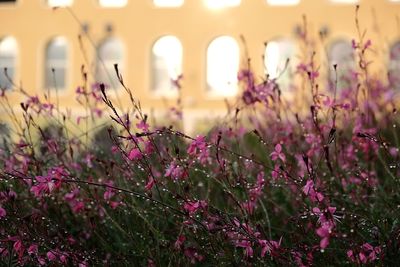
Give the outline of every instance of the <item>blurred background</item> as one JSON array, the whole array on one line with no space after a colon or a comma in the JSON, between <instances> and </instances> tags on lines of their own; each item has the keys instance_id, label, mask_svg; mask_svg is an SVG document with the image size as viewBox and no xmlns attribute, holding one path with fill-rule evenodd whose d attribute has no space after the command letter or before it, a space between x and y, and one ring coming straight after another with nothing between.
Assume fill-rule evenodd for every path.
<instances>
[{"instance_id":1,"label":"blurred background","mask_svg":"<svg viewBox=\"0 0 400 267\"><path fill-rule=\"evenodd\" d=\"M16 86L22 86L29 94L40 95L46 92L57 91L60 105L74 108L77 86L83 86L82 65L88 74L88 83L102 82L107 84L111 90L113 98L118 98L122 106L128 106L129 102L118 81L113 65L117 63L126 85L131 88L145 110L151 110L157 115L175 105L180 94L185 113L185 128L192 129L205 116L216 116L226 111L226 101L232 101L240 92L238 85L238 71L250 65L259 80L267 78L276 79L284 95L290 96L299 90L294 77L298 64L303 63L314 51L318 57L320 78L329 80L333 70L332 65L338 63L338 74L357 65L352 46L352 39L358 39L359 35L355 23L355 5L360 4L360 27L362 31L366 30L365 39L372 40L371 53L374 69L378 72L383 69L392 70L392 77L397 77L400 59L400 31L399 24L400 0L190 0L0 0L0 87L11 91L9 98L20 110L21 95L12 93ZM173 80L178 80L182 88L179 95L177 85ZM7 119L4 113L0 117L5 123ZM304 46L304 33L309 44ZM7 78L3 69L7 68Z\"/></svg>"}]
</instances>

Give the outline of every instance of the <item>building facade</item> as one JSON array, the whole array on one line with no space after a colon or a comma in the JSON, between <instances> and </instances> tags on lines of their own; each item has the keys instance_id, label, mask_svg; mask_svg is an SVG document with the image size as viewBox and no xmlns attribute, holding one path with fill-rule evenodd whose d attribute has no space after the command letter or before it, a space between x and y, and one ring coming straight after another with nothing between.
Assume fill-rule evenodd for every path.
<instances>
[{"instance_id":1,"label":"building facade","mask_svg":"<svg viewBox=\"0 0 400 267\"><path fill-rule=\"evenodd\" d=\"M315 50L320 58L322 72L327 78L330 74L330 66L336 62L343 62L343 68L355 64L351 49L351 40L359 35L355 25L355 4L360 4L360 24L362 29L367 29L367 37L373 40L374 54L374 67L378 70L383 66L399 67L400 58L396 52L400 47L400 1L380 0L133 0L2 0L0 6L0 86L13 91L13 86L2 70L6 67L8 76L30 94L39 95L49 90L57 90L60 104L74 108L76 88L83 83L81 68L83 64L89 75L89 83L104 82L113 89L113 97L120 98L123 106L129 105L115 75L114 64L117 63L126 83L140 101L145 110L162 110L174 104L179 94L171 81L183 74L181 95L188 127L193 128L194 118L223 113L225 109L225 100L233 99L241 91L237 84L237 72L248 63L247 59L251 57L251 68L259 75L268 74L270 78L278 77L285 66L286 59L291 58L288 69L281 79L283 87L300 59L298 32L303 23L303 15L306 16L308 32L315 36ZM19 108L21 95L10 93L10 100ZM317 33L322 33L326 36L322 42ZM289 88L286 93L293 94Z\"/></svg>"}]
</instances>

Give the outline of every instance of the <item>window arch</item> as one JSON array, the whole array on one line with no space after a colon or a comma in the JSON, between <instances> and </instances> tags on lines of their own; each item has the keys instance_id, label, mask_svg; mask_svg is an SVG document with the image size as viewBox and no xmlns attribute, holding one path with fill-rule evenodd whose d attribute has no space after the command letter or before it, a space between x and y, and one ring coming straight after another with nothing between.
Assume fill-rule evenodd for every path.
<instances>
[{"instance_id":1,"label":"window arch","mask_svg":"<svg viewBox=\"0 0 400 267\"><path fill-rule=\"evenodd\" d=\"M183 5L184 1L185 0L153 0L154 5L158 7L178 7Z\"/></svg>"},{"instance_id":2,"label":"window arch","mask_svg":"<svg viewBox=\"0 0 400 267\"><path fill-rule=\"evenodd\" d=\"M106 39L98 46L97 51L96 77L96 82L104 83L115 88L120 86L119 80L115 71L114 64L118 64L118 68L121 73L124 68L124 60L123 62L124 54L124 48L122 43L119 39L112 37Z\"/></svg>"},{"instance_id":3,"label":"window arch","mask_svg":"<svg viewBox=\"0 0 400 267\"><path fill-rule=\"evenodd\" d=\"M279 5L283 6L287 6L296 5L300 3L300 0L266 0L267 2L267 4L272 5L279 6Z\"/></svg>"},{"instance_id":4,"label":"window arch","mask_svg":"<svg viewBox=\"0 0 400 267\"><path fill-rule=\"evenodd\" d=\"M55 88L62 89L66 88L66 82L68 62L67 56L68 52L68 47L66 39L63 37L57 37L49 41L46 48L45 59L45 87L53 89Z\"/></svg>"},{"instance_id":5,"label":"window arch","mask_svg":"<svg viewBox=\"0 0 400 267\"><path fill-rule=\"evenodd\" d=\"M152 48L152 52L151 71L152 76L151 85L153 90L157 93L164 94L168 94L176 92L173 80L177 80L179 76L182 72L182 46L180 41L174 36L165 36L158 39L154 44Z\"/></svg>"},{"instance_id":6,"label":"window arch","mask_svg":"<svg viewBox=\"0 0 400 267\"><path fill-rule=\"evenodd\" d=\"M241 0L203 0L205 4L208 8L215 9L230 7L240 6Z\"/></svg>"},{"instance_id":7,"label":"window arch","mask_svg":"<svg viewBox=\"0 0 400 267\"><path fill-rule=\"evenodd\" d=\"M237 82L238 84L237 76L239 68L240 55L239 54L239 47L235 39L229 36L222 36L214 39L209 45L207 51L207 69L206 71L208 88L212 94L224 96L231 96L236 94L238 87Z\"/></svg>"},{"instance_id":8,"label":"window arch","mask_svg":"<svg viewBox=\"0 0 400 267\"><path fill-rule=\"evenodd\" d=\"M357 3L360 1L358 0L329 0L334 3L345 4L352 4Z\"/></svg>"},{"instance_id":9,"label":"window arch","mask_svg":"<svg viewBox=\"0 0 400 267\"><path fill-rule=\"evenodd\" d=\"M389 78L390 84L396 88L400 88L400 41L398 41L392 45L390 49L389 60Z\"/></svg>"},{"instance_id":10,"label":"window arch","mask_svg":"<svg viewBox=\"0 0 400 267\"><path fill-rule=\"evenodd\" d=\"M99 2L100 6L108 8L118 8L126 6L128 2L128 0L99 0Z\"/></svg>"},{"instance_id":11,"label":"window arch","mask_svg":"<svg viewBox=\"0 0 400 267\"><path fill-rule=\"evenodd\" d=\"M335 71L333 67L336 63L337 67L336 74L337 72L338 87L340 88L349 84L351 78L351 74L355 69L354 51L352 47L351 42L346 40L337 40L331 44L329 50L328 54L329 68L329 81L333 87L336 77Z\"/></svg>"},{"instance_id":12,"label":"window arch","mask_svg":"<svg viewBox=\"0 0 400 267\"><path fill-rule=\"evenodd\" d=\"M47 2L50 7L69 6L71 6L73 4L73 0L48 0Z\"/></svg>"},{"instance_id":13,"label":"window arch","mask_svg":"<svg viewBox=\"0 0 400 267\"><path fill-rule=\"evenodd\" d=\"M295 46L290 40L284 39L278 39L268 42L265 48L264 59L265 71L270 79L278 79L277 82L281 85L282 89L286 89L290 85L291 79L293 75L293 71L292 67L294 66L292 62L295 54Z\"/></svg>"},{"instance_id":14,"label":"window arch","mask_svg":"<svg viewBox=\"0 0 400 267\"><path fill-rule=\"evenodd\" d=\"M15 78L16 70L16 64L18 51L17 47L17 43L14 37L6 37L0 40L0 88L7 89L12 88L12 82ZM5 69L7 69L7 74L6 76Z\"/></svg>"}]
</instances>

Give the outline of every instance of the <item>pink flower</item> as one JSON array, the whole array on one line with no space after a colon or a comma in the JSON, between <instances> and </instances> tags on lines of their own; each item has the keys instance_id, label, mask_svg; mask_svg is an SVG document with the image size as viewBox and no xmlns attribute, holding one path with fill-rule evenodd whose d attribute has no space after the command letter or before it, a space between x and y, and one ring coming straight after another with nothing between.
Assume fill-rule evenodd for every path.
<instances>
[{"instance_id":1,"label":"pink flower","mask_svg":"<svg viewBox=\"0 0 400 267\"><path fill-rule=\"evenodd\" d=\"M146 185L145 184L145 189L149 191L152 189L155 184L155 179L154 181L153 177L150 176L148 181Z\"/></svg>"},{"instance_id":2,"label":"pink flower","mask_svg":"<svg viewBox=\"0 0 400 267\"><path fill-rule=\"evenodd\" d=\"M197 136L188 147L187 152L188 154L193 156L197 156L201 164L205 164L208 161L209 157L209 151L207 147L207 143L205 141L205 137L203 136Z\"/></svg>"},{"instance_id":3,"label":"pink flower","mask_svg":"<svg viewBox=\"0 0 400 267\"><path fill-rule=\"evenodd\" d=\"M195 261L201 262L204 258L205 257L198 253L196 249L191 247L188 247L184 249L184 255L188 258L190 259L191 264L195 264L197 262Z\"/></svg>"},{"instance_id":4,"label":"pink flower","mask_svg":"<svg viewBox=\"0 0 400 267\"><path fill-rule=\"evenodd\" d=\"M324 223L321 227L316 230L317 235L322 238L320 242L320 245L321 249L325 249L329 244L329 240L331 231L331 227L329 225L325 224Z\"/></svg>"},{"instance_id":5,"label":"pink flower","mask_svg":"<svg viewBox=\"0 0 400 267\"><path fill-rule=\"evenodd\" d=\"M53 261L57 260L56 252L52 251L48 251L46 255L49 260L49 261Z\"/></svg>"},{"instance_id":6,"label":"pink flower","mask_svg":"<svg viewBox=\"0 0 400 267\"><path fill-rule=\"evenodd\" d=\"M174 162L171 162L169 166L166 170L165 175L166 177L170 177L175 180L182 179L186 178L188 174L187 173L182 167L178 165Z\"/></svg>"},{"instance_id":7,"label":"pink flower","mask_svg":"<svg viewBox=\"0 0 400 267\"><path fill-rule=\"evenodd\" d=\"M177 250L180 250L183 244L186 239L187 238L183 235L179 235L177 239L174 244L174 248Z\"/></svg>"},{"instance_id":8,"label":"pink flower","mask_svg":"<svg viewBox=\"0 0 400 267\"><path fill-rule=\"evenodd\" d=\"M309 180L305 183L307 184L303 187L303 191L305 195L308 195L311 190L313 189L314 183L312 180Z\"/></svg>"},{"instance_id":9,"label":"pink flower","mask_svg":"<svg viewBox=\"0 0 400 267\"><path fill-rule=\"evenodd\" d=\"M316 191L314 187L314 183L312 180L308 180L306 184L303 188L303 191L305 195L310 197L310 200L313 202L317 202L315 201L321 202L324 198L323 194L319 192Z\"/></svg>"},{"instance_id":10,"label":"pink flower","mask_svg":"<svg viewBox=\"0 0 400 267\"><path fill-rule=\"evenodd\" d=\"M261 253L261 257L264 257L267 252L272 256L278 255L278 252L281 246L282 238L282 236L278 242L277 241L269 240L271 241L265 240L258 240L259 243L262 248Z\"/></svg>"},{"instance_id":11,"label":"pink flower","mask_svg":"<svg viewBox=\"0 0 400 267\"><path fill-rule=\"evenodd\" d=\"M241 241L236 242L235 246L245 248L245 256L248 258L252 258L253 256L253 249L251 245L252 245L250 241L245 240L241 240Z\"/></svg>"},{"instance_id":12,"label":"pink flower","mask_svg":"<svg viewBox=\"0 0 400 267\"><path fill-rule=\"evenodd\" d=\"M36 197L41 197L43 194L50 193L56 188L59 187L60 183L60 180L56 185L55 181L57 181L54 179L49 175L45 176L37 176L35 177L37 182L39 182L36 185L32 186L30 191L34 193Z\"/></svg>"},{"instance_id":13,"label":"pink flower","mask_svg":"<svg viewBox=\"0 0 400 267\"><path fill-rule=\"evenodd\" d=\"M21 240L19 239L17 239L14 243L13 248L17 253L19 258L21 258L23 254L25 249Z\"/></svg>"},{"instance_id":14,"label":"pink flower","mask_svg":"<svg viewBox=\"0 0 400 267\"><path fill-rule=\"evenodd\" d=\"M29 255L34 254L36 255L38 251L38 245L36 244L31 244L33 245L29 246L28 250L27 250Z\"/></svg>"},{"instance_id":15,"label":"pink flower","mask_svg":"<svg viewBox=\"0 0 400 267\"><path fill-rule=\"evenodd\" d=\"M364 45L364 49L365 49L369 48L372 44L372 42L369 38L365 43Z\"/></svg>"},{"instance_id":16,"label":"pink flower","mask_svg":"<svg viewBox=\"0 0 400 267\"><path fill-rule=\"evenodd\" d=\"M197 152L202 150L206 148L207 144L206 146L205 137L203 136L197 136L194 141L190 144L187 150L187 152L189 155L193 155L197 153Z\"/></svg>"},{"instance_id":17,"label":"pink flower","mask_svg":"<svg viewBox=\"0 0 400 267\"><path fill-rule=\"evenodd\" d=\"M254 201L247 201L242 203L241 202L241 207L246 211L247 211L248 214L253 214L254 210L256 206L256 202Z\"/></svg>"},{"instance_id":18,"label":"pink flower","mask_svg":"<svg viewBox=\"0 0 400 267\"><path fill-rule=\"evenodd\" d=\"M115 190L113 188L107 187L105 192L104 193L103 198L106 200L110 200L115 194ZM107 182L106 181L106 185L111 186L113 186L113 182L111 181Z\"/></svg>"},{"instance_id":19,"label":"pink flower","mask_svg":"<svg viewBox=\"0 0 400 267\"><path fill-rule=\"evenodd\" d=\"M5 209L1 207L0 208L0 218L4 218L6 215L7 214Z\"/></svg>"},{"instance_id":20,"label":"pink flower","mask_svg":"<svg viewBox=\"0 0 400 267\"><path fill-rule=\"evenodd\" d=\"M286 159L285 156L282 152L282 148L281 144L278 143L275 147L275 149L270 155L273 161L276 161L278 158L281 159L284 163Z\"/></svg>"},{"instance_id":21,"label":"pink flower","mask_svg":"<svg viewBox=\"0 0 400 267\"><path fill-rule=\"evenodd\" d=\"M94 158L94 155L90 154L88 154L86 155L84 160L88 168L92 168L93 166L93 162L92 162Z\"/></svg>"},{"instance_id":22,"label":"pink flower","mask_svg":"<svg viewBox=\"0 0 400 267\"><path fill-rule=\"evenodd\" d=\"M136 124L136 127L141 130L145 132L148 132L149 130L149 126L146 122L145 120L141 120L140 122Z\"/></svg>"},{"instance_id":23,"label":"pink flower","mask_svg":"<svg viewBox=\"0 0 400 267\"><path fill-rule=\"evenodd\" d=\"M142 154L138 148L135 148L131 150L128 156L129 160L138 160L142 158Z\"/></svg>"},{"instance_id":24,"label":"pink flower","mask_svg":"<svg viewBox=\"0 0 400 267\"><path fill-rule=\"evenodd\" d=\"M355 40L353 39L352 38L351 45L352 43L352 48L355 49L359 47Z\"/></svg>"},{"instance_id":25,"label":"pink flower","mask_svg":"<svg viewBox=\"0 0 400 267\"><path fill-rule=\"evenodd\" d=\"M187 201L184 205L184 210L185 210L191 214L195 213L198 209L205 209L207 206L207 202L205 201Z\"/></svg>"}]
</instances>

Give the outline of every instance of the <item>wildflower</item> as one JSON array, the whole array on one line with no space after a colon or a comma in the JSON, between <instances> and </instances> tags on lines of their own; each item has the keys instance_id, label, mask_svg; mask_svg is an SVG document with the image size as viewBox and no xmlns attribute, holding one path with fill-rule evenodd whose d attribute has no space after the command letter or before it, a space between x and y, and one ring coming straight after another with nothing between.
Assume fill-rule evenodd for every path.
<instances>
[{"instance_id":1,"label":"wildflower","mask_svg":"<svg viewBox=\"0 0 400 267\"><path fill-rule=\"evenodd\" d=\"M359 251L357 255L357 249L348 250L347 252L347 256L352 262L360 264L360 263L365 264L370 263L378 259L379 254L380 256L381 250L380 246L375 247L368 243L365 243L358 249Z\"/></svg>"},{"instance_id":2,"label":"wildflower","mask_svg":"<svg viewBox=\"0 0 400 267\"><path fill-rule=\"evenodd\" d=\"M133 161L134 160L138 160L142 158L142 154L138 148L133 148L130 152L128 156L129 160Z\"/></svg>"},{"instance_id":3,"label":"wildflower","mask_svg":"<svg viewBox=\"0 0 400 267\"><path fill-rule=\"evenodd\" d=\"M190 214L196 213L195 212L199 209L205 209L207 206L207 202L205 201L187 201L184 205L184 209Z\"/></svg>"},{"instance_id":4,"label":"wildflower","mask_svg":"<svg viewBox=\"0 0 400 267\"><path fill-rule=\"evenodd\" d=\"M193 142L192 140L192 142L187 150L187 152L189 155L193 155L206 148L205 136L197 136Z\"/></svg>"},{"instance_id":5,"label":"wildflower","mask_svg":"<svg viewBox=\"0 0 400 267\"><path fill-rule=\"evenodd\" d=\"M372 44L372 42L369 38L365 43L364 45L364 49L365 49L369 48Z\"/></svg>"},{"instance_id":6,"label":"wildflower","mask_svg":"<svg viewBox=\"0 0 400 267\"><path fill-rule=\"evenodd\" d=\"M30 191L33 192L36 197L39 197L46 193L51 193L56 187L56 185L54 181L51 176L47 175L48 176L36 176L35 178L38 183L37 185L32 186Z\"/></svg>"},{"instance_id":7,"label":"wildflower","mask_svg":"<svg viewBox=\"0 0 400 267\"><path fill-rule=\"evenodd\" d=\"M1 207L0 208L0 218L4 218L6 215L7 214L5 209Z\"/></svg>"},{"instance_id":8,"label":"wildflower","mask_svg":"<svg viewBox=\"0 0 400 267\"><path fill-rule=\"evenodd\" d=\"M32 254L36 255L38 252L38 246L37 244L34 244L30 245L27 251L29 255L33 255Z\"/></svg>"},{"instance_id":9,"label":"wildflower","mask_svg":"<svg viewBox=\"0 0 400 267\"><path fill-rule=\"evenodd\" d=\"M331 234L332 226L329 224L323 224L321 227L316 230L317 235L322 238L320 242L320 245L321 249L322 249L326 248L329 244L330 232Z\"/></svg>"},{"instance_id":10,"label":"wildflower","mask_svg":"<svg viewBox=\"0 0 400 267\"><path fill-rule=\"evenodd\" d=\"M177 239L174 244L174 248L177 250L180 250L181 249L184 242L185 242L186 238L184 235L179 235Z\"/></svg>"},{"instance_id":11,"label":"wildflower","mask_svg":"<svg viewBox=\"0 0 400 267\"><path fill-rule=\"evenodd\" d=\"M52 251L48 251L46 254L46 255L50 262L51 261L55 261L57 259L56 252Z\"/></svg>"},{"instance_id":12,"label":"wildflower","mask_svg":"<svg viewBox=\"0 0 400 267\"><path fill-rule=\"evenodd\" d=\"M92 162L95 157L91 154L89 152L85 157L85 159L84 160L88 168L93 168L93 162Z\"/></svg>"},{"instance_id":13,"label":"wildflower","mask_svg":"<svg viewBox=\"0 0 400 267\"><path fill-rule=\"evenodd\" d=\"M148 191L150 191L153 187L155 185L155 181L152 176L150 176L146 185L145 184L145 189Z\"/></svg>"},{"instance_id":14,"label":"wildflower","mask_svg":"<svg viewBox=\"0 0 400 267\"><path fill-rule=\"evenodd\" d=\"M188 258L189 258L191 263L194 264L198 261L199 262L203 261L204 258L205 257L200 254L199 254L195 248L191 247L186 247L184 251L184 255Z\"/></svg>"},{"instance_id":15,"label":"wildflower","mask_svg":"<svg viewBox=\"0 0 400 267\"><path fill-rule=\"evenodd\" d=\"M107 186L106 190L103 195L103 198L106 200L110 200L115 194L115 190L109 186L113 186L113 181L109 181L105 183Z\"/></svg>"},{"instance_id":16,"label":"wildflower","mask_svg":"<svg viewBox=\"0 0 400 267\"><path fill-rule=\"evenodd\" d=\"M235 246L245 248L245 256L248 258L252 258L253 256L253 249L251 245L252 245L250 241L245 240L241 240L241 241L236 242Z\"/></svg>"},{"instance_id":17,"label":"wildflower","mask_svg":"<svg viewBox=\"0 0 400 267\"><path fill-rule=\"evenodd\" d=\"M171 163L166 170L165 175L166 177L170 177L175 180L187 178L187 171L184 170L183 167L182 167L178 165L174 162L171 162Z\"/></svg>"},{"instance_id":18,"label":"wildflower","mask_svg":"<svg viewBox=\"0 0 400 267\"><path fill-rule=\"evenodd\" d=\"M284 163L286 159L285 156L282 151L282 147L281 144L278 143L275 147L275 149L270 155L273 161L276 161L278 158L281 159Z\"/></svg>"},{"instance_id":19,"label":"wildflower","mask_svg":"<svg viewBox=\"0 0 400 267\"><path fill-rule=\"evenodd\" d=\"M144 132L148 132L149 130L149 126L146 122L146 120L141 120L140 122L136 124L136 127Z\"/></svg>"},{"instance_id":20,"label":"wildflower","mask_svg":"<svg viewBox=\"0 0 400 267\"><path fill-rule=\"evenodd\" d=\"M197 136L188 147L187 152L188 154L193 156L197 156L201 164L205 164L209 158L209 151L207 147L207 143L205 141L205 137L203 136Z\"/></svg>"},{"instance_id":21,"label":"wildflower","mask_svg":"<svg viewBox=\"0 0 400 267\"><path fill-rule=\"evenodd\" d=\"M303 188L303 191L306 196L309 196L311 201L316 202L316 201L321 202L324 198L323 194L319 192L316 191L314 187L314 183L312 180L308 180L306 184Z\"/></svg>"},{"instance_id":22,"label":"wildflower","mask_svg":"<svg viewBox=\"0 0 400 267\"><path fill-rule=\"evenodd\" d=\"M262 248L261 253L261 257L264 257L267 252L272 256L274 256L278 255L278 252L281 246L282 238L282 237L278 240L280 241L268 240L258 240L259 243Z\"/></svg>"}]
</instances>

